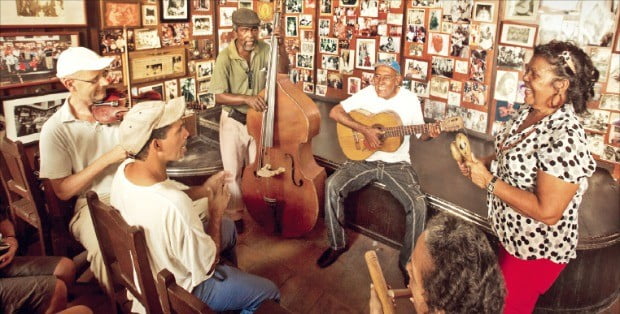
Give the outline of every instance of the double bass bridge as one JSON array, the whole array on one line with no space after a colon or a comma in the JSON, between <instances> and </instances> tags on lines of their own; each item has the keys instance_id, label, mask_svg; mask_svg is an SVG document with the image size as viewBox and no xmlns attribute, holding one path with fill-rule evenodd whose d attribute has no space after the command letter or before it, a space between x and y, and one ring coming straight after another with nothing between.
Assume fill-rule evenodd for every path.
<instances>
[{"instance_id":1,"label":"double bass bridge","mask_svg":"<svg viewBox=\"0 0 620 314\"><path fill-rule=\"evenodd\" d=\"M273 177L283 173L285 172L285 168L284 167L280 167L276 169L271 169L271 164L265 164L264 166L257 171L257 176L265 178Z\"/></svg>"}]
</instances>

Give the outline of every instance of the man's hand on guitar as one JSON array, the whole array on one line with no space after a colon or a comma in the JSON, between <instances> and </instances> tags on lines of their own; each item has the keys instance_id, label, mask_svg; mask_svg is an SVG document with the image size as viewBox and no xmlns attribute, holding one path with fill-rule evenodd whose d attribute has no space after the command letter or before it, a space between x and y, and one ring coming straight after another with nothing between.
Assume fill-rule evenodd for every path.
<instances>
[{"instance_id":1,"label":"man's hand on guitar","mask_svg":"<svg viewBox=\"0 0 620 314\"><path fill-rule=\"evenodd\" d=\"M266 102L265 101L261 96L257 95L255 96L247 96L244 100L245 103L251 108L257 111L262 112L266 110L267 106Z\"/></svg>"},{"instance_id":2,"label":"man's hand on guitar","mask_svg":"<svg viewBox=\"0 0 620 314\"><path fill-rule=\"evenodd\" d=\"M435 138L440 135L441 131L439 124L433 124L429 129L429 133L428 133L431 138Z\"/></svg>"},{"instance_id":3,"label":"man's hand on guitar","mask_svg":"<svg viewBox=\"0 0 620 314\"><path fill-rule=\"evenodd\" d=\"M384 131L371 127L366 127L360 132L364 135L366 143L366 146L371 149L376 149L381 147L382 143L382 142L381 138L384 133Z\"/></svg>"}]
</instances>

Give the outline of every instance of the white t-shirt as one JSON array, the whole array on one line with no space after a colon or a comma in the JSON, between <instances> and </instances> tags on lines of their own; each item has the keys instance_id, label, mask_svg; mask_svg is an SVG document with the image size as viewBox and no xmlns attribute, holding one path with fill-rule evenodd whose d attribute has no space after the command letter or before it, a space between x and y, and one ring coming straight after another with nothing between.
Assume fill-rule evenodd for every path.
<instances>
[{"instance_id":1,"label":"white t-shirt","mask_svg":"<svg viewBox=\"0 0 620 314\"><path fill-rule=\"evenodd\" d=\"M119 166L114 178L111 191L111 205L118 209L123 217L129 225L141 226L144 230L152 269L154 276L165 267L173 273L179 285L190 292L198 285L210 277L208 273L216 259L216 247L210 236L205 233L202 223L196 212L192 210L192 200L180 189L185 186L171 179L149 186L139 186L132 183L126 178L124 171L126 165L135 161L131 159L127 159Z\"/></svg>"},{"instance_id":2,"label":"white t-shirt","mask_svg":"<svg viewBox=\"0 0 620 314\"><path fill-rule=\"evenodd\" d=\"M405 125L415 125L424 124L423 116L419 100L416 94L402 87L399 90L397 94L389 99L385 99L378 96L373 85L370 85L340 103L344 110L348 113L354 110L362 109L374 114L386 111L393 111L400 116L401 122ZM399 162L404 161L411 163L409 151L410 141L410 136L405 136L402 145L394 152L387 152L377 151L365 160L369 161Z\"/></svg>"},{"instance_id":3,"label":"white t-shirt","mask_svg":"<svg viewBox=\"0 0 620 314\"><path fill-rule=\"evenodd\" d=\"M43 125L40 136L39 144L41 160L40 171L40 178L59 179L80 172L100 157L118 145L118 124L103 125L97 122L90 122L76 119L72 113L67 99L60 109L50 117ZM108 195L114 173L118 165L114 164L109 166L93 180L91 186L86 188L82 193L92 189L100 195Z\"/></svg>"}]
</instances>

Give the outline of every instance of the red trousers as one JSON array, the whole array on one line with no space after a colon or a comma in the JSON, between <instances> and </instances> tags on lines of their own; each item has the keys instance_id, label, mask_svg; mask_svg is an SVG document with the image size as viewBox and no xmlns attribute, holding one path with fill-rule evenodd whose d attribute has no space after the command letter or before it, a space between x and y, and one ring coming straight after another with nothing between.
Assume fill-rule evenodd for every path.
<instances>
[{"instance_id":1,"label":"red trousers","mask_svg":"<svg viewBox=\"0 0 620 314\"><path fill-rule=\"evenodd\" d=\"M567 264L561 264L553 262L547 259L527 260L520 259L513 256L500 245L499 258L499 263L505 280L507 292L504 309L504 314L511 314L532 313L539 296L543 294L550 288Z\"/></svg>"}]
</instances>

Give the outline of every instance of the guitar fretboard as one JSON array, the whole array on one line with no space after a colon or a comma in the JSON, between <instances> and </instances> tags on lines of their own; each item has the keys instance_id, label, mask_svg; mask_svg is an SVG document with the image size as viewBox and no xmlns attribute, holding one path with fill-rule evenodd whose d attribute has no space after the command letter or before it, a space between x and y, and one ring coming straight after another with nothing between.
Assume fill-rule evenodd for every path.
<instances>
[{"instance_id":1,"label":"guitar fretboard","mask_svg":"<svg viewBox=\"0 0 620 314\"><path fill-rule=\"evenodd\" d=\"M420 133L424 134L429 132L431 127L432 127L436 124L428 123L430 124L415 125L403 126L393 127L389 127L384 129L384 137L390 137L410 135Z\"/></svg>"}]
</instances>

